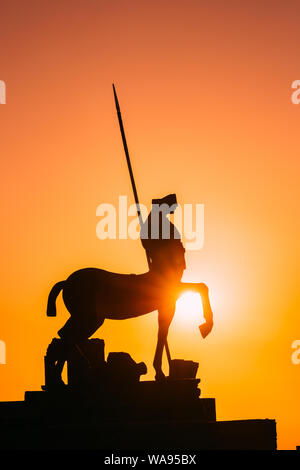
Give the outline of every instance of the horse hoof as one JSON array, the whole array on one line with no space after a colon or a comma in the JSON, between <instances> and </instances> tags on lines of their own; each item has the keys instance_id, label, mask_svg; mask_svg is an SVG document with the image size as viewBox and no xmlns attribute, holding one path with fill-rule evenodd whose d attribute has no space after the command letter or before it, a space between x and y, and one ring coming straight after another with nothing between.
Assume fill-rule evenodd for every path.
<instances>
[{"instance_id":1,"label":"horse hoof","mask_svg":"<svg viewBox=\"0 0 300 470\"><path fill-rule=\"evenodd\" d=\"M44 387L43 389L49 391L54 392L64 390L68 387L67 386L63 381L62 379L59 379L52 381L45 386Z\"/></svg>"},{"instance_id":2,"label":"horse hoof","mask_svg":"<svg viewBox=\"0 0 300 470\"><path fill-rule=\"evenodd\" d=\"M160 382L160 383L164 382L166 378L163 372L159 372L161 373L157 373L155 376L155 380L156 382Z\"/></svg>"}]
</instances>

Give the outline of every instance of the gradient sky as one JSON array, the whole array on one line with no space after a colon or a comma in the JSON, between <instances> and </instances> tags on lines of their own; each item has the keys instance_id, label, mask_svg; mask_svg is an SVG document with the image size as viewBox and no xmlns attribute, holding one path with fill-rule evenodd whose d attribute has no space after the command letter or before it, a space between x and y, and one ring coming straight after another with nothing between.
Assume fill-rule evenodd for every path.
<instances>
[{"instance_id":1,"label":"gradient sky","mask_svg":"<svg viewBox=\"0 0 300 470\"><path fill-rule=\"evenodd\" d=\"M291 363L291 343L300 337L299 258L299 148L300 106L291 103L291 83L300 77L299 48L299 1L286 1L146 0L12 0L0 3L0 77L7 85L7 105L0 105L1 155L1 295L0 338L7 346L7 365L0 365L0 400L23 400L25 390L38 390L44 382L43 359L48 343L67 319L68 314L59 297L57 318L46 318L46 299L52 285L80 267L95 266L119 272L140 273L147 269L145 254L139 242L132 240L99 240L96 236L96 207L103 202L116 204L120 195L127 195L131 204L133 199L115 112L111 84L116 83L141 202L149 206L151 199L176 191L179 203L205 203L205 242L202 251L187 253L187 269L183 280L207 282L215 317L215 329L204 342L199 335L197 319L181 306L170 329L169 344L174 357L199 361L202 397L216 397L217 419L275 418L277 422L278 448L292 448L300 444L300 367ZM156 338L156 312L145 317L124 322L106 322L96 336L105 338L106 352L126 350L138 361L144 360L148 367L147 379L153 379L152 362Z\"/></svg>"}]
</instances>

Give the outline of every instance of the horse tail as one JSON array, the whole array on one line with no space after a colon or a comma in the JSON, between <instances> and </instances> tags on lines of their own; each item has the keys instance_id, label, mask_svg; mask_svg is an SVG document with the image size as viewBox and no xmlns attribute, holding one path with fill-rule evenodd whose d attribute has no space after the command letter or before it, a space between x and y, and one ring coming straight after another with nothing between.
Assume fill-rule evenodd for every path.
<instances>
[{"instance_id":1,"label":"horse tail","mask_svg":"<svg viewBox=\"0 0 300 470\"><path fill-rule=\"evenodd\" d=\"M63 288L65 283L65 281L60 281L55 284L52 288L49 294L47 306L47 316L51 316L52 317L56 316L56 299L60 292Z\"/></svg>"}]
</instances>

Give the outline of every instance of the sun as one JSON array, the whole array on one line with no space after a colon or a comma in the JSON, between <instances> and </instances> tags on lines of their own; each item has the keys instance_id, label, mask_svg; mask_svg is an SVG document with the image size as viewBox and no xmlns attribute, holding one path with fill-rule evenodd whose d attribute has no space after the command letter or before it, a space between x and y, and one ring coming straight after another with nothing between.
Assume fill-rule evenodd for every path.
<instances>
[{"instance_id":1,"label":"sun","mask_svg":"<svg viewBox=\"0 0 300 470\"><path fill-rule=\"evenodd\" d=\"M189 291L185 293L177 300L176 305L175 322L181 325L185 325L189 327L192 325L196 325L197 327L204 322L202 304L200 294Z\"/></svg>"}]
</instances>

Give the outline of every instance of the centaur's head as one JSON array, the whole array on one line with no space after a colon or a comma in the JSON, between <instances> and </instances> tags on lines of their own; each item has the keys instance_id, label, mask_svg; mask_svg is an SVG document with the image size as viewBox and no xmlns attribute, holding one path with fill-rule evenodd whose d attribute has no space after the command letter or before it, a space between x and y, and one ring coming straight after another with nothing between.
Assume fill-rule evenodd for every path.
<instances>
[{"instance_id":1,"label":"centaur's head","mask_svg":"<svg viewBox=\"0 0 300 470\"><path fill-rule=\"evenodd\" d=\"M171 194L159 199L152 199L152 206L158 208L159 206L163 206L163 210L165 214L166 213L173 214L175 210L178 205L177 201L176 194Z\"/></svg>"}]
</instances>

